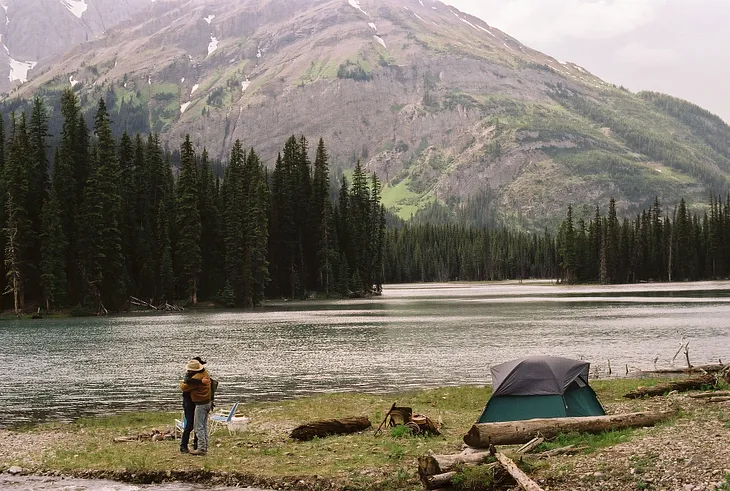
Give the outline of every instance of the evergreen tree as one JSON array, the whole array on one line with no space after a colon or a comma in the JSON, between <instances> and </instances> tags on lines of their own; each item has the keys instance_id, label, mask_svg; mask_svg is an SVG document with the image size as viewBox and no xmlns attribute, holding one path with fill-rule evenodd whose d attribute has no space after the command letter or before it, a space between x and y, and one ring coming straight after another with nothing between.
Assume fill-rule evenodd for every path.
<instances>
[{"instance_id":1,"label":"evergreen tree","mask_svg":"<svg viewBox=\"0 0 730 491\"><path fill-rule=\"evenodd\" d=\"M177 253L179 267L178 271L180 280L186 295L192 304L197 304L198 284L202 261L200 245L201 235L201 220L198 199L198 183L196 158L189 135L187 135L181 149L181 162L177 190L177 210L176 215L178 236Z\"/></svg>"},{"instance_id":2,"label":"evergreen tree","mask_svg":"<svg viewBox=\"0 0 730 491\"><path fill-rule=\"evenodd\" d=\"M41 283L46 310L50 311L52 307L62 306L66 300L67 286L65 256L65 252L67 245L61 219L61 210L55 192L51 192L49 200L44 204L42 212L41 255Z\"/></svg>"},{"instance_id":3,"label":"evergreen tree","mask_svg":"<svg viewBox=\"0 0 730 491\"><path fill-rule=\"evenodd\" d=\"M169 229L168 222L169 216L166 210L165 201L160 201L157 216L157 228L158 236L156 242L160 246L158 259L159 269L158 277L159 279L159 290L156 297L166 302L170 302L174 301L175 284L172 254L172 248L170 242L168 233Z\"/></svg>"},{"instance_id":4,"label":"evergreen tree","mask_svg":"<svg viewBox=\"0 0 730 491\"><path fill-rule=\"evenodd\" d=\"M32 285L26 285L30 270L35 269L36 265L29 263L32 249L37 246L27 208L29 189L28 179L30 164L29 142L26 127L25 116L22 112L17 121L15 115L11 113L11 128L10 141L4 175L4 186L7 191L6 212L7 229L6 240L6 263L12 270L8 269L7 274L12 274L14 296L17 296L15 311L24 309L26 287ZM7 254L12 251L12 258ZM13 244L9 243L11 237Z\"/></svg>"}]
</instances>

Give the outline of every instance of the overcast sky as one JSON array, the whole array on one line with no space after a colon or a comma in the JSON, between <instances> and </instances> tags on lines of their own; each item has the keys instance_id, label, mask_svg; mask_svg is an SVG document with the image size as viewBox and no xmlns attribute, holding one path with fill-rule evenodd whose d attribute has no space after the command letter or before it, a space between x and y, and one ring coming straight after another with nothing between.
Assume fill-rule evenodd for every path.
<instances>
[{"instance_id":1,"label":"overcast sky","mask_svg":"<svg viewBox=\"0 0 730 491\"><path fill-rule=\"evenodd\" d=\"M608 82L624 86L634 91L645 90L659 91L689 100L719 115L730 123L730 27L730 0L443 0L455 7L478 17L531 47L563 61L575 62Z\"/></svg>"}]
</instances>

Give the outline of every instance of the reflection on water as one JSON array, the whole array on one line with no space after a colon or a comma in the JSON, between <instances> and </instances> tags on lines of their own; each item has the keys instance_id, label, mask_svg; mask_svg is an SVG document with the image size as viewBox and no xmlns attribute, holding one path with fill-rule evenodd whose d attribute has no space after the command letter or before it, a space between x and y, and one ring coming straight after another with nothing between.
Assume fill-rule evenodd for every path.
<instances>
[{"instance_id":1,"label":"reflection on water","mask_svg":"<svg viewBox=\"0 0 730 491\"><path fill-rule=\"evenodd\" d=\"M605 376L608 359L613 367L652 368L655 357L659 366L669 365L683 336L690 341L690 355L693 363L709 363L728 356L727 343L730 326L730 283L716 282L598 287L569 287L527 282L490 284L400 285L386 288L382 297L372 299L273 303L261 310L202 313L129 315L96 319L53 319L0 323L0 356L7 375L0 378L0 421L6 424L51 419L69 420L81 415L154 409L178 410L180 398L176 386L186 360L197 353L208 359L211 371L220 379L220 403L281 398L328 391L385 391L454 384L483 384L489 380L489 365L531 354L551 354L587 359Z\"/></svg>"}]
</instances>

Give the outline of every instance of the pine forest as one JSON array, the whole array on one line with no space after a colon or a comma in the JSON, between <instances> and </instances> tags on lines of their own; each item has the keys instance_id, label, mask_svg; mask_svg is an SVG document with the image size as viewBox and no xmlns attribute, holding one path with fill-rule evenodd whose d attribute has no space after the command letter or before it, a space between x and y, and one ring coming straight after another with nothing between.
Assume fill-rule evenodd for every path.
<instances>
[{"instance_id":1,"label":"pine forest","mask_svg":"<svg viewBox=\"0 0 730 491\"><path fill-rule=\"evenodd\" d=\"M367 176L358 163L349 183L343 176L338 194L332 192L327 151L323 141L316 146L314 163L309 160L309 144L304 137L288 139L270 173L253 150L236 141L221 175L216 174L205 149L198 153L188 137L181 144L175 169L157 134L114 137L110 118L103 99L99 101L92 128L88 128L74 92L65 91L61 106L63 124L58 145L49 152L48 115L40 99L35 100L30 115L10 113L8 133L0 124L0 147L3 275L7 280L3 307L18 312L41 307L46 309L71 308L72 315L97 314L128 309L130 297L151 305L194 304L207 299L229 307L257 306L266 297L302 298L310 291L354 296L379 290L381 284L386 214L380 202L380 184L375 175Z\"/></svg>"},{"instance_id":2,"label":"pine forest","mask_svg":"<svg viewBox=\"0 0 730 491\"><path fill-rule=\"evenodd\" d=\"M635 217L619 219L612 199L605 217L598 206L592 219L574 219L572 206L558 229L533 233L498 224L485 206L490 219L428 222L421 220L403 222L388 216L381 202L381 185L375 174L368 175L358 161L349 181L344 175L332 182L328 152L322 139L313 150L304 136L288 138L271 171L254 151L236 140L225 165L211 161L205 148L198 152L188 136L173 153L164 149L157 134L114 137L113 124L101 98L90 129L74 92L66 90L60 107L63 123L59 135L49 135L47 111L37 98L29 112L10 113L7 130L0 121L1 267L6 286L2 308L20 312L41 307L50 311L68 307L75 316L129 309L131 299L151 305L193 305L206 300L230 307L256 307L266 298L304 298L316 291L331 297L376 294L385 282L477 281L538 278L569 282L620 283L728 278L730 272L730 200L712 196L706 213L691 215L683 199L673 211L663 210L659 201Z\"/></svg>"}]
</instances>

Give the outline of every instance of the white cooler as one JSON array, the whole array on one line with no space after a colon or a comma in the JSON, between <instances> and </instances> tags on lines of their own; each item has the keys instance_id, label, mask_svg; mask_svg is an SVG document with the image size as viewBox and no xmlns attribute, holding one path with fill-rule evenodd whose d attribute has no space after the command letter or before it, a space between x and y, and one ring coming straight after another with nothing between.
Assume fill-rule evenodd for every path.
<instances>
[{"instance_id":1,"label":"white cooler","mask_svg":"<svg viewBox=\"0 0 730 491\"><path fill-rule=\"evenodd\" d=\"M237 417L233 416L227 424L229 431L234 432L243 432L247 430L247 426L250 420L248 417Z\"/></svg>"}]
</instances>

